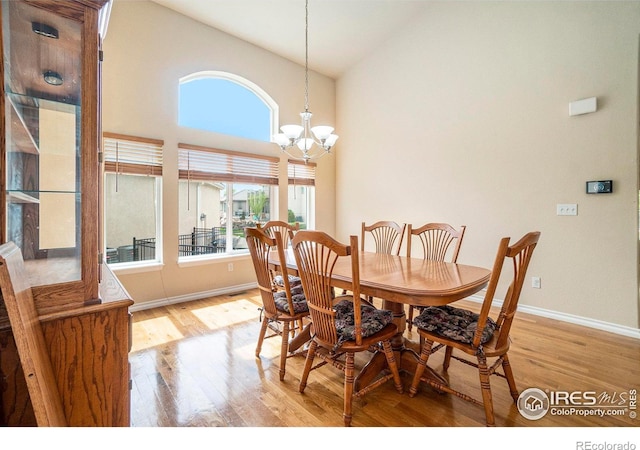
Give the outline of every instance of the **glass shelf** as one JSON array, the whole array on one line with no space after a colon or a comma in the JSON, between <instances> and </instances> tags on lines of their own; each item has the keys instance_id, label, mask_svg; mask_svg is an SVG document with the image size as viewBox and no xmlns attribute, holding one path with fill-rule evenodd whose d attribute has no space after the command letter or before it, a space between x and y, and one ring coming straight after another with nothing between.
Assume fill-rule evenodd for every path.
<instances>
[{"instance_id":1,"label":"glass shelf","mask_svg":"<svg viewBox=\"0 0 640 450\"><path fill-rule=\"evenodd\" d=\"M7 202L9 203L18 204L22 203L39 204L41 194L48 195L63 195L65 196L72 195L77 197L76 200L79 201L81 192L71 191L35 191L13 190L7 190Z\"/></svg>"},{"instance_id":2,"label":"glass shelf","mask_svg":"<svg viewBox=\"0 0 640 450\"><path fill-rule=\"evenodd\" d=\"M8 150L13 152L17 151L27 153L39 154L38 144L32 131L34 119L34 114L37 121L37 106L33 106L24 101L30 98L14 94L7 94L7 113L6 111L7 120L10 121L9 133L10 135L8 140L11 144ZM35 136L37 137L37 128Z\"/></svg>"}]
</instances>

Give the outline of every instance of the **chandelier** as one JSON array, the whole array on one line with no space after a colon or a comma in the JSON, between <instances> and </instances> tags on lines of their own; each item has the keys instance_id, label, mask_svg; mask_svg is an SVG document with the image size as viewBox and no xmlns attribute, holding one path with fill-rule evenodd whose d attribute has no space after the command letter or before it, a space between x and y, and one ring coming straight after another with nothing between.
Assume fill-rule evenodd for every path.
<instances>
[{"instance_id":1,"label":"chandelier","mask_svg":"<svg viewBox=\"0 0 640 450\"><path fill-rule=\"evenodd\" d=\"M333 133L334 127L324 125L311 127L311 120L312 114L309 110L308 75L308 0L305 0L305 111L300 113L301 121L301 125L292 124L283 126L279 129L283 132L273 136L273 140L280 146L281 150L293 159L302 160L306 163L310 160L319 158L329 153L339 136ZM301 155L295 155L290 152L297 146L302 153Z\"/></svg>"}]
</instances>

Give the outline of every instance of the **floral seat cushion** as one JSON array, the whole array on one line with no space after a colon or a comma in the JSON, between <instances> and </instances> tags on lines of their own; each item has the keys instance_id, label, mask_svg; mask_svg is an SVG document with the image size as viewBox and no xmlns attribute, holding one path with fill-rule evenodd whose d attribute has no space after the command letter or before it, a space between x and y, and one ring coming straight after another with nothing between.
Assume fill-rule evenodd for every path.
<instances>
[{"instance_id":1,"label":"floral seat cushion","mask_svg":"<svg viewBox=\"0 0 640 450\"><path fill-rule=\"evenodd\" d=\"M393 316L392 312L388 310L380 310L368 304L362 303L361 308L362 336L367 337L376 333L392 322ZM355 340L355 329L353 304L350 297L340 301L334 308L336 312L335 321L340 343L347 340Z\"/></svg>"},{"instance_id":2,"label":"floral seat cushion","mask_svg":"<svg viewBox=\"0 0 640 450\"><path fill-rule=\"evenodd\" d=\"M440 335L446 338L469 344L473 343L473 338L477 328L479 315L467 310L446 305L437 307L428 307L424 308L420 315L415 318L413 322L417 327L428 332ZM481 337L481 344L485 343L491 339L497 327L495 321L490 318L488 318Z\"/></svg>"},{"instance_id":3,"label":"floral seat cushion","mask_svg":"<svg viewBox=\"0 0 640 450\"><path fill-rule=\"evenodd\" d=\"M274 297L276 308L279 310L289 314L296 314L309 311L307 301L303 292L302 286L299 284L295 286L291 286L291 292L294 310L293 312L289 311L289 305L285 291L278 291L274 293Z\"/></svg>"},{"instance_id":4,"label":"floral seat cushion","mask_svg":"<svg viewBox=\"0 0 640 450\"><path fill-rule=\"evenodd\" d=\"M291 287L297 286L301 285L301 279L298 277L292 275L288 275L289 283ZM284 283L283 276L281 275L276 275L273 279L274 284L279 287L284 287Z\"/></svg>"}]
</instances>

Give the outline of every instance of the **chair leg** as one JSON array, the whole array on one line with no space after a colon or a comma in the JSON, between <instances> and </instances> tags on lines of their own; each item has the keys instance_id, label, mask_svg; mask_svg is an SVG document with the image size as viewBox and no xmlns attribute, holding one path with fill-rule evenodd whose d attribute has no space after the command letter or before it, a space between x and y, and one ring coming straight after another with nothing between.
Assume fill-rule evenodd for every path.
<instances>
[{"instance_id":1,"label":"chair leg","mask_svg":"<svg viewBox=\"0 0 640 450\"><path fill-rule=\"evenodd\" d=\"M283 326L283 330L281 335L282 341L281 345L280 364L279 377L280 375L280 381L283 381L285 376L287 356L288 352L289 334L290 322L284 320Z\"/></svg>"},{"instance_id":2,"label":"chair leg","mask_svg":"<svg viewBox=\"0 0 640 450\"><path fill-rule=\"evenodd\" d=\"M390 341L383 341L382 343L384 352L386 357L389 368L391 370L393 377L394 385L398 393L402 394L404 390L403 387L394 353L393 352Z\"/></svg>"},{"instance_id":3,"label":"chair leg","mask_svg":"<svg viewBox=\"0 0 640 450\"><path fill-rule=\"evenodd\" d=\"M268 322L269 322L268 318L265 316L262 321L255 353L255 357L259 357L264 339L268 326Z\"/></svg>"},{"instance_id":4,"label":"chair leg","mask_svg":"<svg viewBox=\"0 0 640 450\"><path fill-rule=\"evenodd\" d=\"M343 414L344 424L347 428L351 425L352 417L352 405L354 385L354 376L355 372L354 357L354 352L347 352L345 362L344 400L344 410Z\"/></svg>"},{"instance_id":5,"label":"chair leg","mask_svg":"<svg viewBox=\"0 0 640 450\"><path fill-rule=\"evenodd\" d=\"M313 362L318 344L312 339L307 352L307 356L305 361L305 365L299 386L299 392L303 393L307 383L308 378Z\"/></svg>"},{"instance_id":6,"label":"chair leg","mask_svg":"<svg viewBox=\"0 0 640 450\"><path fill-rule=\"evenodd\" d=\"M517 402L519 395L516 385L515 380L509 360L507 355L505 354L503 357L502 367L509 386L510 392L514 402L518 403Z\"/></svg>"},{"instance_id":7,"label":"chair leg","mask_svg":"<svg viewBox=\"0 0 640 450\"><path fill-rule=\"evenodd\" d=\"M408 331L410 331L412 330L413 322L413 317L414 307L413 305L409 305L408 309L408 313L407 326Z\"/></svg>"},{"instance_id":8,"label":"chair leg","mask_svg":"<svg viewBox=\"0 0 640 450\"><path fill-rule=\"evenodd\" d=\"M298 322L298 330L292 329L292 337L294 337L301 332L304 327L303 319L299 319Z\"/></svg>"},{"instance_id":9,"label":"chair leg","mask_svg":"<svg viewBox=\"0 0 640 450\"><path fill-rule=\"evenodd\" d=\"M409 395L410 397L414 397L416 395L420 381L425 369L426 369L426 365L430 355L431 349L433 345L433 341L425 340L416 369L416 373L415 374L410 388Z\"/></svg>"},{"instance_id":10,"label":"chair leg","mask_svg":"<svg viewBox=\"0 0 640 450\"><path fill-rule=\"evenodd\" d=\"M493 409L489 370L487 366L486 356L482 355L477 355L481 391L482 391L483 402L485 411L487 426L495 426L495 423Z\"/></svg>"},{"instance_id":11,"label":"chair leg","mask_svg":"<svg viewBox=\"0 0 640 450\"><path fill-rule=\"evenodd\" d=\"M445 353L445 355L443 363L443 367L444 371L447 371L450 365L451 356L452 354L453 348L449 346L446 346Z\"/></svg>"}]
</instances>

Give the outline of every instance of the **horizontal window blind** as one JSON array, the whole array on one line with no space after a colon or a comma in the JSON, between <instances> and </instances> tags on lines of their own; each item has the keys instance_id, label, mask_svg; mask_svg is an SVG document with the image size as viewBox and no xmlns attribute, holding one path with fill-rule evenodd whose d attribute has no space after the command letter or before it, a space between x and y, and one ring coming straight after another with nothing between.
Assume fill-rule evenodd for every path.
<instances>
[{"instance_id":1,"label":"horizontal window blind","mask_svg":"<svg viewBox=\"0 0 640 450\"><path fill-rule=\"evenodd\" d=\"M316 163L305 163L301 161L289 160L288 163L288 184L293 185L300 185L315 186L315 179Z\"/></svg>"},{"instance_id":2,"label":"horizontal window blind","mask_svg":"<svg viewBox=\"0 0 640 450\"><path fill-rule=\"evenodd\" d=\"M271 185L278 185L278 158L203 147L180 143L178 147L179 153L179 178L189 180L221 182L238 182Z\"/></svg>"},{"instance_id":3,"label":"horizontal window blind","mask_svg":"<svg viewBox=\"0 0 640 450\"><path fill-rule=\"evenodd\" d=\"M163 156L163 149L164 141L104 132L103 135L103 150L105 167L105 171L123 174L134 174L160 176L162 175Z\"/></svg>"}]
</instances>

